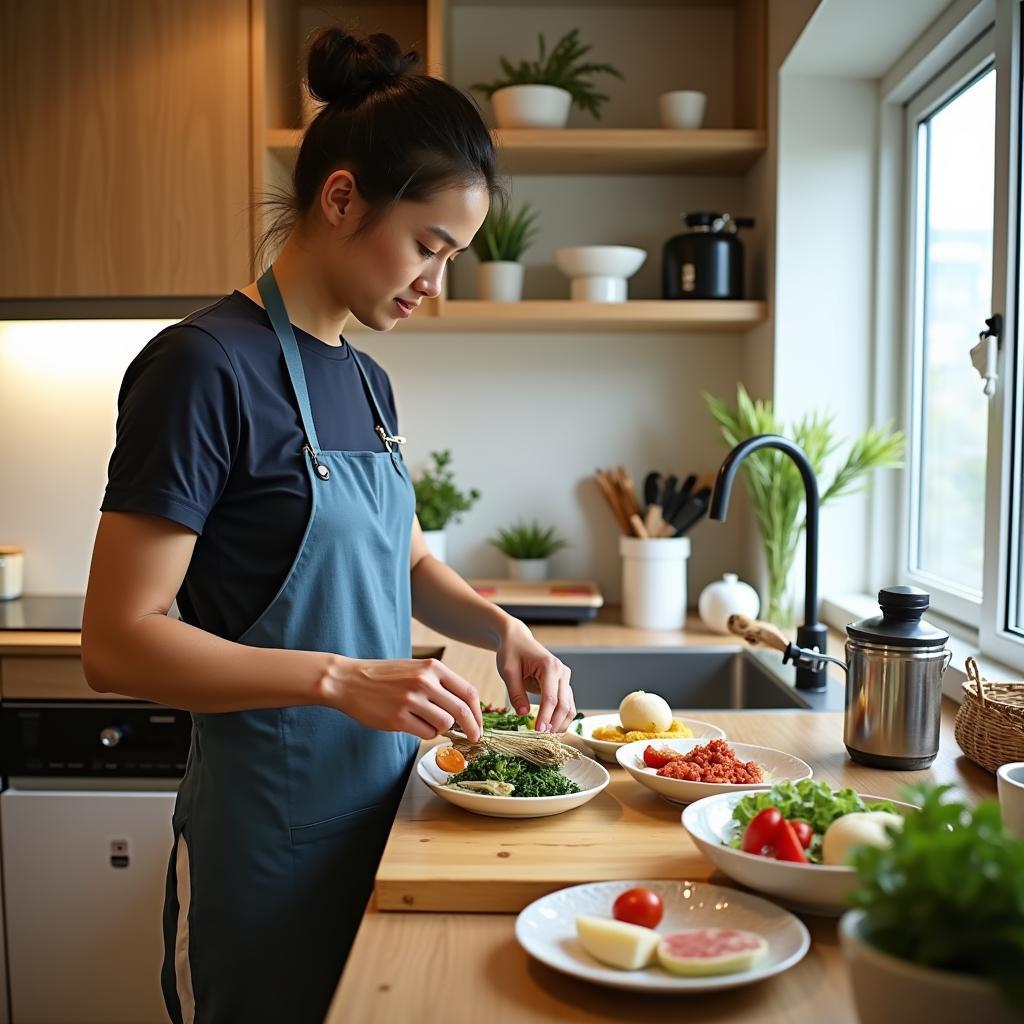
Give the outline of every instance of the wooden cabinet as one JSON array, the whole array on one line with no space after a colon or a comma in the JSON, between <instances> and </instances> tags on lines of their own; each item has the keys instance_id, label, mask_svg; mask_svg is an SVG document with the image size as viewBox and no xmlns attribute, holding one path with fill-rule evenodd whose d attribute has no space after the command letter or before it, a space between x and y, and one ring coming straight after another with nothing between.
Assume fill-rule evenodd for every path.
<instances>
[{"instance_id":1,"label":"wooden cabinet","mask_svg":"<svg viewBox=\"0 0 1024 1024\"><path fill-rule=\"evenodd\" d=\"M252 242L250 194L250 0L3 0L0 15L0 298L215 295L248 280Z\"/></svg>"}]
</instances>

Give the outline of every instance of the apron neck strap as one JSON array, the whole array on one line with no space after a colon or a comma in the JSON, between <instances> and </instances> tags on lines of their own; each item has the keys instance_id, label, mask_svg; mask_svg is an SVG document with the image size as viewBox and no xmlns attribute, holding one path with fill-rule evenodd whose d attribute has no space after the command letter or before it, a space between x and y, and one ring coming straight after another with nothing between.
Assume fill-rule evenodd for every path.
<instances>
[{"instance_id":1,"label":"apron neck strap","mask_svg":"<svg viewBox=\"0 0 1024 1024\"><path fill-rule=\"evenodd\" d=\"M297 341L271 266L267 268L257 281L257 286L265 308L282 350L286 366L297 401L303 428L309 446L316 454L321 451L315 430L310 402Z\"/></svg>"}]
</instances>

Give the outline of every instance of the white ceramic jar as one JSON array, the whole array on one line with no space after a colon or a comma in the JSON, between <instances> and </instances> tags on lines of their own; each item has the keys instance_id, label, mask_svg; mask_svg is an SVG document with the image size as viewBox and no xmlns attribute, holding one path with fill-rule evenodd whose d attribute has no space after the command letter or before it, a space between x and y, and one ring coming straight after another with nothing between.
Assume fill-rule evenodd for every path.
<instances>
[{"instance_id":1,"label":"white ceramic jar","mask_svg":"<svg viewBox=\"0 0 1024 1024\"><path fill-rule=\"evenodd\" d=\"M23 577L24 549L19 546L0 546L0 600L12 600L20 597L23 589Z\"/></svg>"},{"instance_id":2,"label":"white ceramic jar","mask_svg":"<svg viewBox=\"0 0 1024 1024\"><path fill-rule=\"evenodd\" d=\"M703 92L691 90L678 90L661 94L658 98L659 120L662 128L691 130L700 128L704 117L707 96Z\"/></svg>"},{"instance_id":3,"label":"white ceramic jar","mask_svg":"<svg viewBox=\"0 0 1024 1024\"><path fill-rule=\"evenodd\" d=\"M554 86L542 84L523 84L507 86L494 92L490 97L497 128L501 129L526 128L564 128L568 120L572 103L572 94L567 90Z\"/></svg>"},{"instance_id":4,"label":"white ceramic jar","mask_svg":"<svg viewBox=\"0 0 1024 1024\"><path fill-rule=\"evenodd\" d=\"M687 537L648 539L621 536L620 551L623 560L622 583L622 611L624 624L631 627L658 630L679 630L685 623L687 600L686 572L691 540Z\"/></svg>"},{"instance_id":5,"label":"white ceramic jar","mask_svg":"<svg viewBox=\"0 0 1024 1024\"><path fill-rule=\"evenodd\" d=\"M739 580L737 574L727 572L720 581L715 581L704 588L698 602L698 611L701 619L706 626L715 632L729 634L728 619L732 614L740 614L752 619L756 619L760 608L758 593L749 585Z\"/></svg>"}]
</instances>

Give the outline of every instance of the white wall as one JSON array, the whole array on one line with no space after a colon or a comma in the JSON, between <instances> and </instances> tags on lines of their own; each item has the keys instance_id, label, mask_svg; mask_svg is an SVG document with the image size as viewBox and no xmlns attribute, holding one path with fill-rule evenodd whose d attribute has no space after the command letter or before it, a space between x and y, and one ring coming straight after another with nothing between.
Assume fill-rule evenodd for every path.
<instances>
[{"instance_id":1,"label":"white wall","mask_svg":"<svg viewBox=\"0 0 1024 1024\"><path fill-rule=\"evenodd\" d=\"M391 374L398 399L402 430L410 439L407 457L413 470L425 464L431 450L450 446L459 483L480 488L484 498L450 534L451 563L467 575L503 574L502 558L485 543L498 527L524 515L554 522L573 545L554 560L557 573L598 579L610 599L618 597L619 569L615 528L589 477L597 467L625 463L639 481L648 469L712 470L722 455L702 406L701 389L727 393L739 371L737 339L723 334L700 338L665 335L496 335L360 334L353 341L378 358ZM0 480L0 542L26 546L26 592L82 593L86 584L89 558L114 434L117 389L128 361L163 324L143 321L0 323ZM736 563L737 524L701 524L695 532L690 582L693 590Z\"/></svg>"}]
</instances>

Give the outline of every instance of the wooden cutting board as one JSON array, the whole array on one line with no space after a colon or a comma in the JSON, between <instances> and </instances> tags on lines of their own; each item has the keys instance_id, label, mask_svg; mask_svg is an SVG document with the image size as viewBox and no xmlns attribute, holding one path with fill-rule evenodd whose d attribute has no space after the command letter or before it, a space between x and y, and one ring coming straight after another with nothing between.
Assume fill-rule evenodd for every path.
<instances>
[{"instance_id":1,"label":"wooden cutting board","mask_svg":"<svg viewBox=\"0 0 1024 1024\"><path fill-rule=\"evenodd\" d=\"M492 819L461 810L434 796L413 770L377 874L375 890L378 910L516 913L538 897L566 886L590 881L640 878L708 880L713 871L681 826L681 807L671 804L636 782L616 765L608 767L613 779L604 792L584 806L554 817L531 819ZM852 763L842 745L842 713L794 712L694 712L697 717L721 726L731 740L788 750L807 761L817 777L835 786L850 785L862 792L898 798L900 787L913 781L952 782L974 800L994 793L992 778L963 759L952 735L953 711L947 707L943 719L940 754L930 770L918 772L885 772Z\"/></svg>"}]
</instances>

